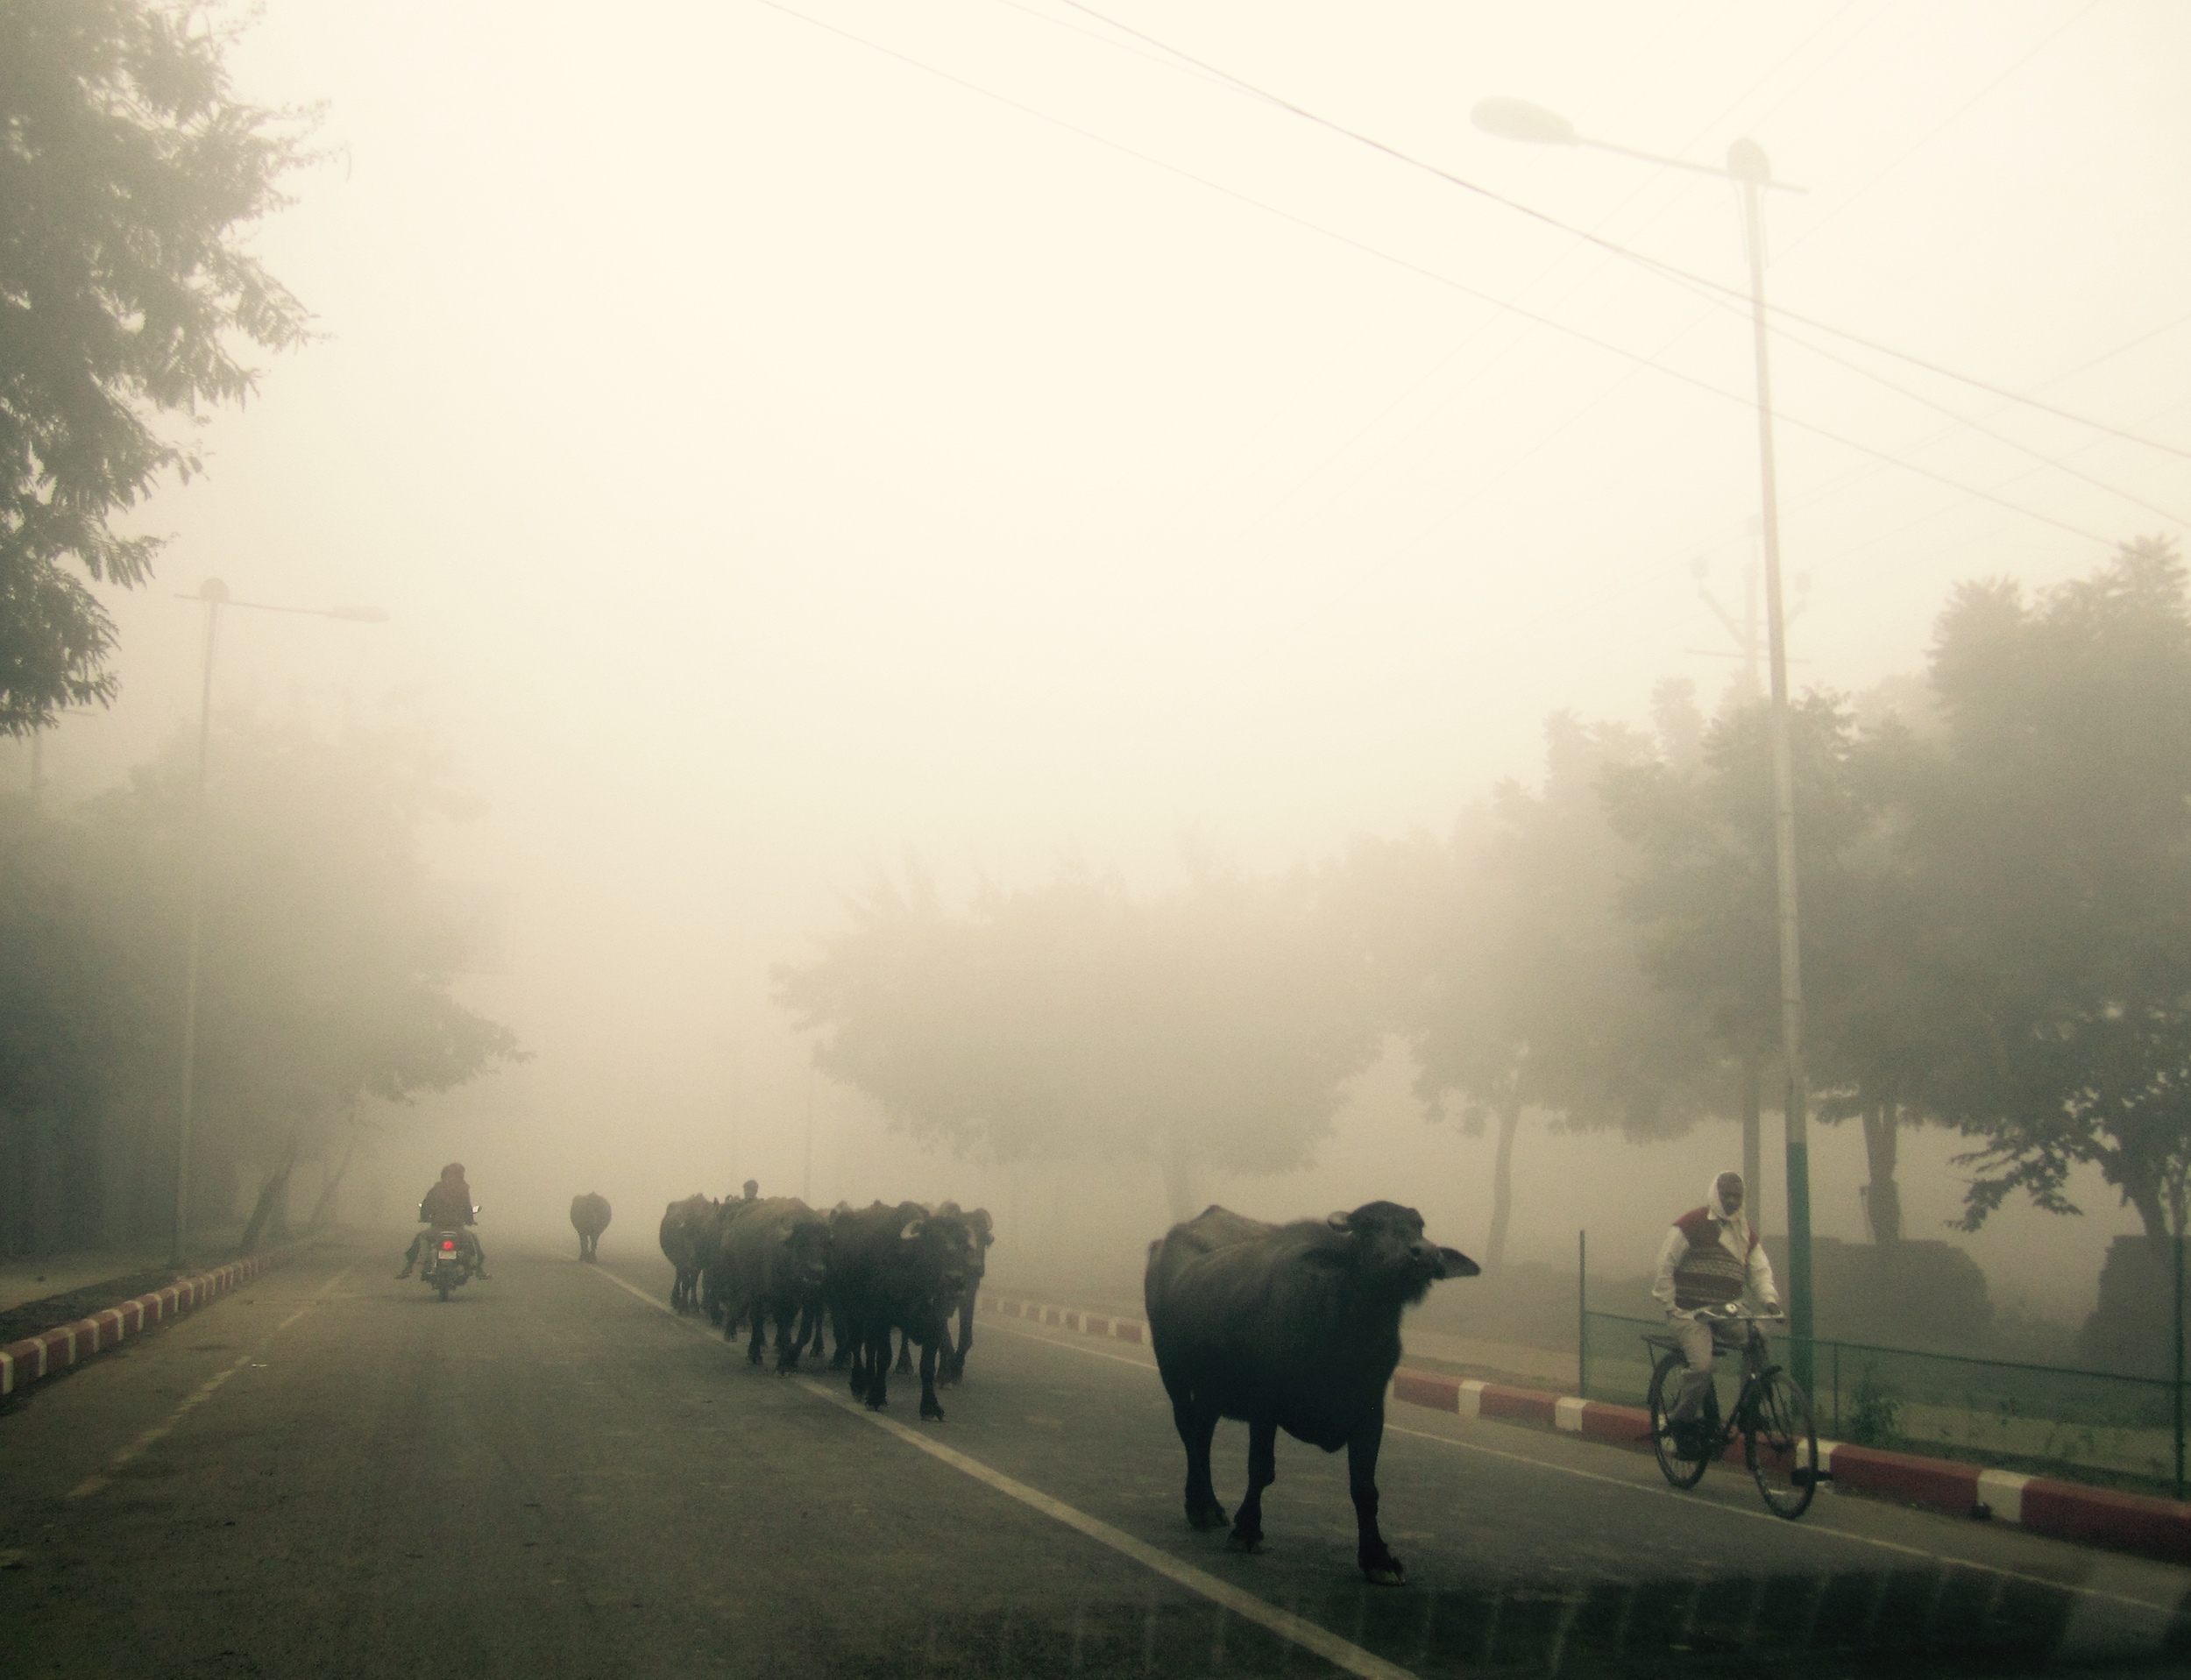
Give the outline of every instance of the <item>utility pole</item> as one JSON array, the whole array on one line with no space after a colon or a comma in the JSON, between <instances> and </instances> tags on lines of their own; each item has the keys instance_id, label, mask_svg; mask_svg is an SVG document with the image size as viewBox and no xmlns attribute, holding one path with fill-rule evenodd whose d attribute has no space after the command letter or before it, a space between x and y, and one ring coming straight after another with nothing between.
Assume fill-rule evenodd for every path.
<instances>
[{"instance_id":1,"label":"utility pole","mask_svg":"<svg viewBox=\"0 0 2191 1680\"><path fill-rule=\"evenodd\" d=\"M1804 190L1773 178L1764 150L1752 138L1739 138L1729 146L1724 167L1702 165L1584 136L1564 117L1520 100L1496 96L1478 102L1471 115L1476 127L1504 138L1535 144L1587 146L1732 181L1738 187L1749 272L1762 495L1761 522L1769 675L1778 936L1789 1243L1790 1365L1806 1390L1812 1386L1812 1294L1807 1134L1807 1092L1802 1058L1804 1017L1785 637L1773 419L1763 273L1762 195L1766 189Z\"/></svg>"},{"instance_id":2,"label":"utility pole","mask_svg":"<svg viewBox=\"0 0 2191 1680\"><path fill-rule=\"evenodd\" d=\"M1743 601L1740 618L1721 603L1709 585L1709 563L1700 556L1691 564L1699 598L1717 619L1734 645L1733 650L1691 648L1684 651L1704 656L1736 659L1741 665L1732 700L1736 706L1755 704L1765 696L1760 671L1764 660L1765 641L1760 617L1759 583L1763 570L1762 520L1753 518L1748 524L1753 551L1742 569ZM1756 1069L1746 1067L1741 1093L1742 1170L1753 1225L1764 1227L1762 1164L1762 1131ZM1784 624L1791 625L1801 618L1807 599L1808 573L1798 573L1795 579L1795 599L1784 614Z\"/></svg>"},{"instance_id":3,"label":"utility pole","mask_svg":"<svg viewBox=\"0 0 2191 1680\"><path fill-rule=\"evenodd\" d=\"M1754 141L1742 138L1728 148L1727 172L1740 185L1750 273L1762 496L1762 525L1769 676L1783 1055L1789 1256L1790 1362L1797 1380L1807 1392L1812 1386L1813 1309L1807 1131L1807 1088L1802 1055L1804 1023L1794 800L1776 460L1765 296L1762 195L1772 177L1763 150Z\"/></svg>"},{"instance_id":4,"label":"utility pole","mask_svg":"<svg viewBox=\"0 0 2191 1680\"><path fill-rule=\"evenodd\" d=\"M174 1202L170 1264L181 1269L186 1258L197 1009L203 911L210 702L220 622L223 609L238 608L367 623L385 622L386 614L376 606L339 606L329 609L303 608L234 599L223 580L208 577L192 599L205 607L201 700L188 884L188 936L180 1067Z\"/></svg>"}]
</instances>

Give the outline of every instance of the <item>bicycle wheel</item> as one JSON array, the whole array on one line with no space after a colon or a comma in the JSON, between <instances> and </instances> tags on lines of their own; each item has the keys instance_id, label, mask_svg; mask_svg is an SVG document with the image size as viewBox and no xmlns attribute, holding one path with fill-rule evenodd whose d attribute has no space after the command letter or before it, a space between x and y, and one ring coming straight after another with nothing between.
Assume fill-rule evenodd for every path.
<instances>
[{"instance_id":1,"label":"bicycle wheel","mask_svg":"<svg viewBox=\"0 0 2191 1680\"><path fill-rule=\"evenodd\" d=\"M1754 1390L1744 1434L1746 1461L1767 1506L1776 1514L1791 1521L1803 1515L1816 1492L1818 1444L1811 1402L1799 1385L1783 1371L1775 1371L1763 1377Z\"/></svg>"},{"instance_id":2,"label":"bicycle wheel","mask_svg":"<svg viewBox=\"0 0 2191 1680\"><path fill-rule=\"evenodd\" d=\"M1702 1478L1709 1462L1709 1452L1700 1450L1695 1458L1682 1457L1681 1445L1667 1434L1668 1394L1677 1387L1687 1369L1684 1359L1678 1352L1663 1355L1655 1368L1649 1390L1648 1400L1653 1450L1662 1472L1672 1485L1684 1489L1693 1487ZM1698 1419L1694 1433L1706 1440L1718 1436L1716 1396L1707 1392L1703 1418Z\"/></svg>"}]
</instances>

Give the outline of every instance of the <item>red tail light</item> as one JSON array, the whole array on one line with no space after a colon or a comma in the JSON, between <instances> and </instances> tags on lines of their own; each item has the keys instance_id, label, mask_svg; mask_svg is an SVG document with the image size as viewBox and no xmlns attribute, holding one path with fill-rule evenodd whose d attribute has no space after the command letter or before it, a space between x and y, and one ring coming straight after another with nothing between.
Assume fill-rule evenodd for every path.
<instances>
[{"instance_id":1,"label":"red tail light","mask_svg":"<svg viewBox=\"0 0 2191 1680\"><path fill-rule=\"evenodd\" d=\"M441 1244L442 1250L445 1251L453 1251L457 1244L452 1240L444 1239Z\"/></svg>"}]
</instances>

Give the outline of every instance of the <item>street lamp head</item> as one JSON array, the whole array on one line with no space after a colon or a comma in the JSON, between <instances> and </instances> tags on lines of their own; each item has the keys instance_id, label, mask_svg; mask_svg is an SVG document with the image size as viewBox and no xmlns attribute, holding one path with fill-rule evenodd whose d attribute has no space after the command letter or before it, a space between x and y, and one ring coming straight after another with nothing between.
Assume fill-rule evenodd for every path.
<instances>
[{"instance_id":1,"label":"street lamp head","mask_svg":"<svg viewBox=\"0 0 2191 1680\"><path fill-rule=\"evenodd\" d=\"M1479 101L1471 110L1471 123L1481 131L1505 138L1532 143L1570 145L1578 144L1578 137L1571 120L1529 102L1505 96L1493 96Z\"/></svg>"},{"instance_id":2,"label":"street lamp head","mask_svg":"<svg viewBox=\"0 0 2191 1680\"><path fill-rule=\"evenodd\" d=\"M389 615L384 609L369 606L344 606L328 609L327 616L345 620L367 623L379 623L387 621Z\"/></svg>"},{"instance_id":3,"label":"street lamp head","mask_svg":"<svg viewBox=\"0 0 2191 1680\"><path fill-rule=\"evenodd\" d=\"M1773 185L1769 164L1762 149L1755 140L1745 137L1735 140L1730 145L1727 154L1727 173L1747 184L1761 187Z\"/></svg>"},{"instance_id":4,"label":"street lamp head","mask_svg":"<svg viewBox=\"0 0 2191 1680\"><path fill-rule=\"evenodd\" d=\"M223 581L216 578L208 578L202 581L198 594L198 599L209 603L219 604L227 602L230 599L230 591Z\"/></svg>"}]
</instances>

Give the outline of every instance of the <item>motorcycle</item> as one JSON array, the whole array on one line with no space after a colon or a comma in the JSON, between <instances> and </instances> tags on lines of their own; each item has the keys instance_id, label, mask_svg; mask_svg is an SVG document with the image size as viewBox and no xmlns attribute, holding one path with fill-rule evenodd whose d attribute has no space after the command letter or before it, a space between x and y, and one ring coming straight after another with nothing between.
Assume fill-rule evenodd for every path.
<instances>
[{"instance_id":1,"label":"motorcycle","mask_svg":"<svg viewBox=\"0 0 2191 1680\"><path fill-rule=\"evenodd\" d=\"M421 1272L422 1282L437 1290L441 1300L446 1302L451 1291L467 1280L473 1271L470 1250L460 1230L444 1230L436 1231L426 1245Z\"/></svg>"}]
</instances>

